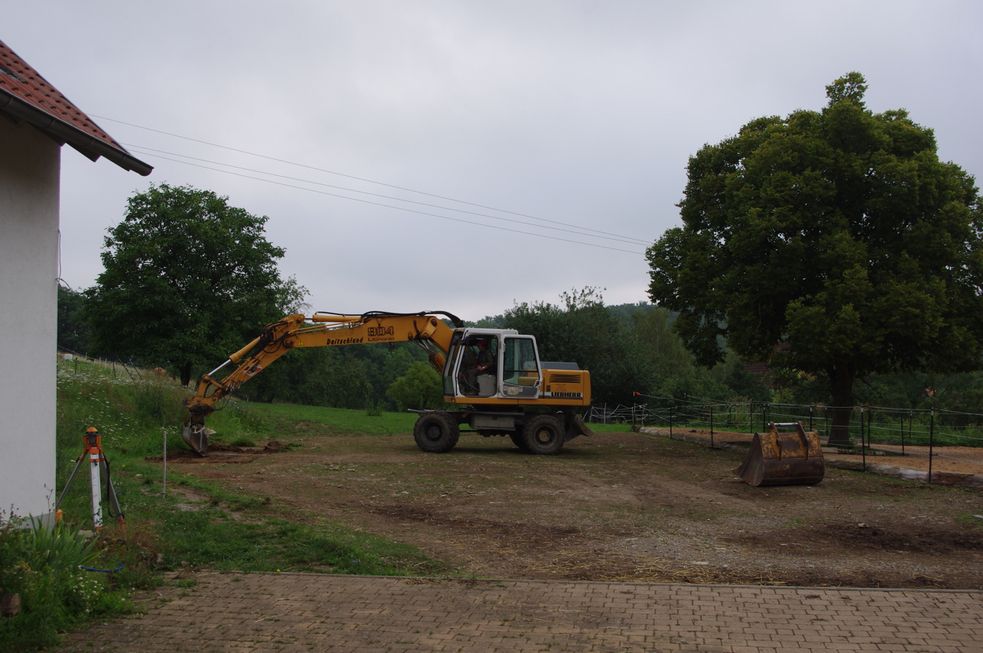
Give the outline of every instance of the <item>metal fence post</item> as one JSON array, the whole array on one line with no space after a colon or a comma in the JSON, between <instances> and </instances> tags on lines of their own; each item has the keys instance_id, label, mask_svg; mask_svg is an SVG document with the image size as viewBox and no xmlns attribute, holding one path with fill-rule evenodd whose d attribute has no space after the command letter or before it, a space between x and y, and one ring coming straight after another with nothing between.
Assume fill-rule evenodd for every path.
<instances>
[{"instance_id":1,"label":"metal fence post","mask_svg":"<svg viewBox=\"0 0 983 653\"><path fill-rule=\"evenodd\" d=\"M904 416L902 413L901 418L901 451L903 457L905 454L905 433ZM911 421L911 413L909 413L909 424Z\"/></svg>"},{"instance_id":2,"label":"metal fence post","mask_svg":"<svg viewBox=\"0 0 983 653\"><path fill-rule=\"evenodd\" d=\"M673 435L673 407L671 404L669 407L669 438L672 439Z\"/></svg>"},{"instance_id":3,"label":"metal fence post","mask_svg":"<svg viewBox=\"0 0 983 653\"><path fill-rule=\"evenodd\" d=\"M709 406L709 419L710 441L710 447L714 449L714 434L713 411L713 406L711 403Z\"/></svg>"},{"instance_id":4,"label":"metal fence post","mask_svg":"<svg viewBox=\"0 0 983 653\"><path fill-rule=\"evenodd\" d=\"M810 405L809 410L809 431L814 431L814 406Z\"/></svg>"},{"instance_id":5,"label":"metal fence post","mask_svg":"<svg viewBox=\"0 0 983 653\"><path fill-rule=\"evenodd\" d=\"M163 444L163 457L162 480L162 495L166 496L167 492L167 430L165 426L161 428Z\"/></svg>"},{"instance_id":6,"label":"metal fence post","mask_svg":"<svg viewBox=\"0 0 983 653\"><path fill-rule=\"evenodd\" d=\"M929 461L928 474L928 483L932 484L932 475L934 447L934 436L935 414L935 407L933 406L931 410L930 423Z\"/></svg>"},{"instance_id":7,"label":"metal fence post","mask_svg":"<svg viewBox=\"0 0 983 653\"><path fill-rule=\"evenodd\" d=\"M867 471L866 458L866 449L864 435L864 409L862 406L860 409L860 427L861 443L863 466L863 471L866 472Z\"/></svg>"}]
</instances>

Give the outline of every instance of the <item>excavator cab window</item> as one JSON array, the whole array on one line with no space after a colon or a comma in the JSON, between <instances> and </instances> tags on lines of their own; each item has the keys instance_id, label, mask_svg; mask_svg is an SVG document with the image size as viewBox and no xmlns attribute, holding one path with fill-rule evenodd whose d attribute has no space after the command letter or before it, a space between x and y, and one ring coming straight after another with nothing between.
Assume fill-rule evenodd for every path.
<instances>
[{"instance_id":1,"label":"excavator cab window","mask_svg":"<svg viewBox=\"0 0 983 653\"><path fill-rule=\"evenodd\" d=\"M534 338L527 336L506 336L502 358L501 373L502 393L508 397L534 398L538 396L541 376L538 354Z\"/></svg>"},{"instance_id":2,"label":"excavator cab window","mask_svg":"<svg viewBox=\"0 0 983 653\"><path fill-rule=\"evenodd\" d=\"M460 370L462 349L461 344L463 339L460 331L456 331L452 337L451 343L443 373L443 395L454 396L464 392L459 388L460 380Z\"/></svg>"}]
</instances>

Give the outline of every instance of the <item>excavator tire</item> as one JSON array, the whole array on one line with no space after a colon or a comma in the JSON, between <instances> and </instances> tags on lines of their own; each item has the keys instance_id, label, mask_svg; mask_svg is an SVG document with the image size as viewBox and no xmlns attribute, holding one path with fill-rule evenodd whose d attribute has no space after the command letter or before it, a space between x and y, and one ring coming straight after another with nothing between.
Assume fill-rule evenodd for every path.
<instances>
[{"instance_id":1,"label":"excavator tire","mask_svg":"<svg viewBox=\"0 0 983 653\"><path fill-rule=\"evenodd\" d=\"M450 451L456 444L459 438L459 429L457 421L446 412L437 411L422 414L418 419L414 427L414 438L418 448L425 452L436 453L442 453Z\"/></svg>"},{"instance_id":2,"label":"excavator tire","mask_svg":"<svg viewBox=\"0 0 983 653\"><path fill-rule=\"evenodd\" d=\"M562 419L552 415L537 415L529 420L526 424L523 431L523 439L526 446L525 450L530 453L542 455L553 455L559 453L563 446L565 439L565 431Z\"/></svg>"}]
</instances>

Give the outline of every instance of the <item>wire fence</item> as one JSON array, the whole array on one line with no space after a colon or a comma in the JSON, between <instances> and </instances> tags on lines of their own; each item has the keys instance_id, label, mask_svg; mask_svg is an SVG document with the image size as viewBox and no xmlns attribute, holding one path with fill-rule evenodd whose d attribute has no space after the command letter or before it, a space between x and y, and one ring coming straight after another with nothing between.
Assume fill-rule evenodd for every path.
<instances>
[{"instance_id":1,"label":"wire fence","mask_svg":"<svg viewBox=\"0 0 983 653\"><path fill-rule=\"evenodd\" d=\"M941 455L949 462L961 458L972 474L977 461L981 469L974 473L983 474L983 413L932 408L914 409L861 405L849 409L849 444L834 445L835 453L860 456L863 470L868 468L867 456L886 455L927 459L927 480L932 481L933 467ZM667 429L670 438L688 431L698 431L711 447L727 442L748 443L753 433L765 431L770 422L799 422L807 430L816 431L827 445L832 428L834 407L817 404L797 404L762 402L718 402L674 399L637 394L640 403L592 406L586 417L592 423L622 423L636 428L653 427Z\"/></svg>"},{"instance_id":2,"label":"wire fence","mask_svg":"<svg viewBox=\"0 0 983 653\"><path fill-rule=\"evenodd\" d=\"M62 361L62 365L72 368L74 372L78 373L80 363L97 365L105 370L105 374L117 380L128 381L135 381L166 378L171 378L164 368L141 368L132 363L119 360L92 357L60 347L58 351L58 358Z\"/></svg>"}]
</instances>

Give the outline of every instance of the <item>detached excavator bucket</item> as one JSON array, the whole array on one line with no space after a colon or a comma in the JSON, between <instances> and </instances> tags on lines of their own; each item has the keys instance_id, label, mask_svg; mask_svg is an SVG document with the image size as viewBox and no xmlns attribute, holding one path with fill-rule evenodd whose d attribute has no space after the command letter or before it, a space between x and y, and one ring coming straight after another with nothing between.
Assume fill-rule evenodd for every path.
<instances>
[{"instance_id":1,"label":"detached excavator bucket","mask_svg":"<svg viewBox=\"0 0 983 653\"><path fill-rule=\"evenodd\" d=\"M589 428L580 415L574 414L571 419L568 420L566 431L566 436L565 440L568 441L580 435L589 436L593 436L594 435L593 431Z\"/></svg>"},{"instance_id":2,"label":"detached excavator bucket","mask_svg":"<svg viewBox=\"0 0 983 653\"><path fill-rule=\"evenodd\" d=\"M800 423L771 423L767 432L762 434L755 433L750 450L745 460L735 471L748 484L754 486L809 485L817 484L823 479L825 469L819 437L816 432L805 432Z\"/></svg>"}]
</instances>

